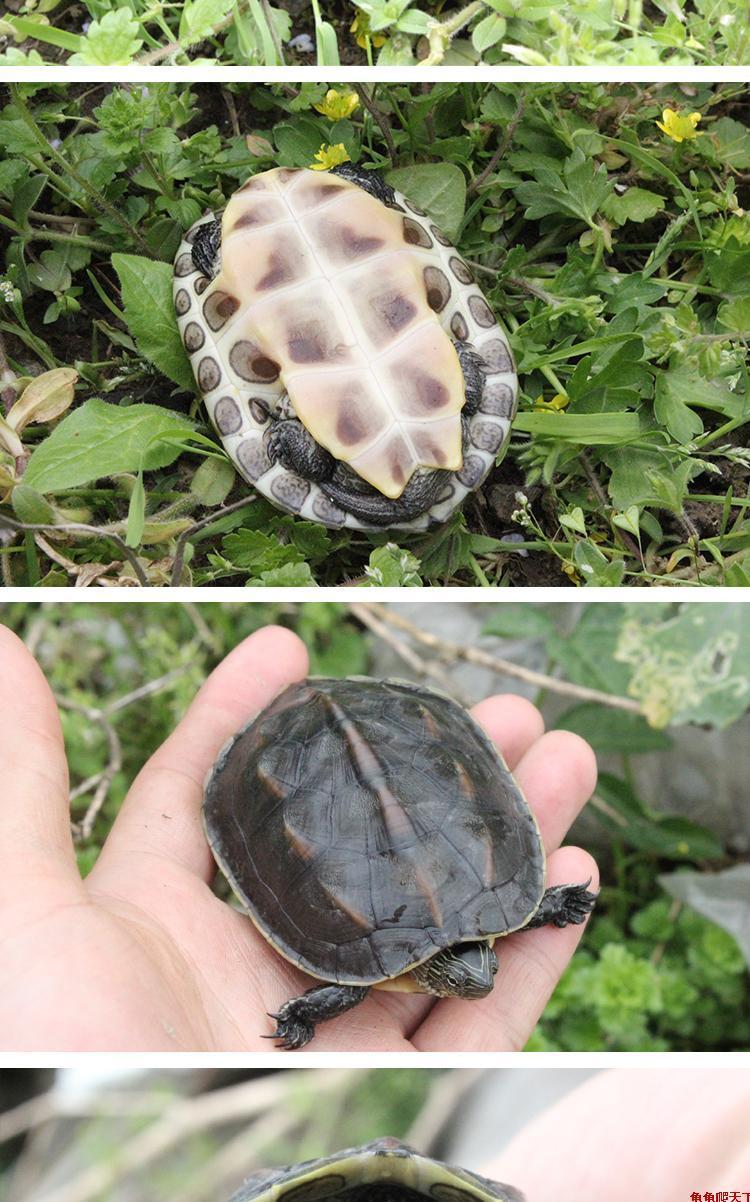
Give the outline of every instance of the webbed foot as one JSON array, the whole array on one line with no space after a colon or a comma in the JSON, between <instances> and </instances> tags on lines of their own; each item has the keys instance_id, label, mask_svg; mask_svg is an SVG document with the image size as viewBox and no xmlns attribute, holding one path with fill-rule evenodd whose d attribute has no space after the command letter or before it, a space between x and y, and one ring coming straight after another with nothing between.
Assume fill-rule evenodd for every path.
<instances>
[{"instance_id":1,"label":"webbed foot","mask_svg":"<svg viewBox=\"0 0 750 1202\"><path fill-rule=\"evenodd\" d=\"M590 878L585 884L554 886L546 890L538 910L525 929L533 928L549 924L560 928L570 925L579 925L584 922L593 909L599 895L589 891L588 886L591 882Z\"/></svg>"}]
</instances>

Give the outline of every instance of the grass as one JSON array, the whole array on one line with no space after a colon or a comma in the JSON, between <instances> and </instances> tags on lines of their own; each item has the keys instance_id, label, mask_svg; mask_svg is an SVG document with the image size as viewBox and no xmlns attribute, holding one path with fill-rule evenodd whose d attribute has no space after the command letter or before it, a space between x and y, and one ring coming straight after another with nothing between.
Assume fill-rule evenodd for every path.
<instances>
[{"instance_id":1,"label":"grass","mask_svg":"<svg viewBox=\"0 0 750 1202\"><path fill-rule=\"evenodd\" d=\"M0 227L7 238L0 278L0 381L6 419L0 426L0 558L6 584L90 583L308 585L554 585L749 584L747 340L750 332L750 88L746 85L398 84L368 88L348 117L323 85L160 85L144 87L15 85L0 111ZM170 264L183 230L207 208L218 208L247 175L280 164L310 166L321 147L340 147L353 162L399 172L400 186L452 235L511 334L521 379L521 404L508 455L449 525L399 545L387 536L333 532L277 513L236 477L198 402L170 309Z\"/></svg>"},{"instance_id":2,"label":"grass","mask_svg":"<svg viewBox=\"0 0 750 1202\"><path fill-rule=\"evenodd\" d=\"M6 46L0 65L34 65L47 59L89 65L122 65L132 63L183 63L194 60L257 65L362 63L405 66L422 65L524 64L533 66L620 63L626 65L743 65L750 51L750 37L745 0L571 0L562 5L545 0L470 0L456 8L399 0L283 0L275 6L268 0L132 0L120 7L115 0L90 0L74 5L63 0L27 0L16 5L0 23Z\"/></svg>"}]
</instances>

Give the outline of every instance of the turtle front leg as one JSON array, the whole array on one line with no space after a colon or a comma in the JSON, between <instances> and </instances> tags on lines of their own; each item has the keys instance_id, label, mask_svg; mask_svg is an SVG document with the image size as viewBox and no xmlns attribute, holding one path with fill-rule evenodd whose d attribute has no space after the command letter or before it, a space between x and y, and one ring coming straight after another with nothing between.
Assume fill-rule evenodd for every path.
<instances>
[{"instance_id":1,"label":"turtle front leg","mask_svg":"<svg viewBox=\"0 0 750 1202\"><path fill-rule=\"evenodd\" d=\"M454 340L454 346L458 356L464 379L465 402L461 417L473 416L478 410L481 403L485 386L486 374L489 369L485 360L474 348L471 343Z\"/></svg>"},{"instance_id":2,"label":"turtle front leg","mask_svg":"<svg viewBox=\"0 0 750 1202\"><path fill-rule=\"evenodd\" d=\"M191 254L195 267L211 280L217 275L220 268L222 225L220 217L199 226L194 237Z\"/></svg>"},{"instance_id":3,"label":"turtle front leg","mask_svg":"<svg viewBox=\"0 0 750 1202\"><path fill-rule=\"evenodd\" d=\"M593 909L598 896L587 889L591 879L584 884L555 886L548 888L543 896L540 906L534 916L524 929L534 928L549 924L561 928L571 924L578 925L584 922Z\"/></svg>"},{"instance_id":4,"label":"turtle front leg","mask_svg":"<svg viewBox=\"0 0 750 1202\"><path fill-rule=\"evenodd\" d=\"M278 1013L268 1015L278 1023L273 1035L264 1038L274 1038L280 1041L277 1045L285 1050L298 1050L312 1040L317 1023L334 1018L362 1002L369 992L370 987L332 984L324 984L311 988L299 997L291 999L282 1005Z\"/></svg>"},{"instance_id":5,"label":"turtle front leg","mask_svg":"<svg viewBox=\"0 0 750 1202\"><path fill-rule=\"evenodd\" d=\"M298 419L278 419L269 432L266 450L272 462L278 462L304 479L318 483L331 479L336 465L336 460L329 452L319 445Z\"/></svg>"}]
</instances>

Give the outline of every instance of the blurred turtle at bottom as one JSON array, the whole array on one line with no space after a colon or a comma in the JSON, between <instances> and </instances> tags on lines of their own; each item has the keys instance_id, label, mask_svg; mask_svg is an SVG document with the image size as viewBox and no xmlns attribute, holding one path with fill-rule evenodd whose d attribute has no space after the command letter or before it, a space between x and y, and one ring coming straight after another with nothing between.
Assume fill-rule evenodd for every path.
<instances>
[{"instance_id":1,"label":"blurred turtle at bottom","mask_svg":"<svg viewBox=\"0 0 750 1202\"><path fill-rule=\"evenodd\" d=\"M249 1177L228 1202L371 1202L420 1202L425 1198L436 1202L525 1202L525 1196L511 1186L490 1180L462 1168L451 1166L423 1156L395 1138L386 1137L358 1147L346 1149L328 1156L284 1167L261 1170Z\"/></svg>"}]
</instances>

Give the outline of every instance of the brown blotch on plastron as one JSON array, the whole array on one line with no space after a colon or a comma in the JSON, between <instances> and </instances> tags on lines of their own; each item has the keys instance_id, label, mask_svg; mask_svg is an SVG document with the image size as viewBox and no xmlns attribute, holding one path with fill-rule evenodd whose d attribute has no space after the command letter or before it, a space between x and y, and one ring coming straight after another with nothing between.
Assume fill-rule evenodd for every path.
<instances>
[{"instance_id":1,"label":"brown blotch on plastron","mask_svg":"<svg viewBox=\"0 0 750 1202\"><path fill-rule=\"evenodd\" d=\"M314 200L324 200L337 195L346 190L346 185L320 182L312 185L306 189L308 195Z\"/></svg>"},{"instance_id":2,"label":"brown blotch on plastron","mask_svg":"<svg viewBox=\"0 0 750 1202\"><path fill-rule=\"evenodd\" d=\"M274 498L280 502L284 507L293 512L299 512L303 505L310 491L309 483L292 472L286 472L274 478L271 483L270 490Z\"/></svg>"},{"instance_id":3,"label":"brown blotch on plastron","mask_svg":"<svg viewBox=\"0 0 750 1202\"><path fill-rule=\"evenodd\" d=\"M502 373L511 373L514 369L512 356L507 345L503 340L498 338L481 345L480 352L491 372Z\"/></svg>"},{"instance_id":4,"label":"brown blotch on plastron","mask_svg":"<svg viewBox=\"0 0 750 1202\"><path fill-rule=\"evenodd\" d=\"M443 407L449 399L449 391L441 381L426 373L414 372L413 381L416 389L419 408L424 411L429 411Z\"/></svg>"},{"instance_id":5,"label":"brown blotch on plastron","mask_svg":"<svg viewBox=\"0 0 750 1202\"><path fill-rule=\"evenodd\" d=\"M184 252L178 256L174 266L174 274L178 277L185 277L193 273L196 269L191 252Z\"/></svg>"},{"instance_id":6,"label":"brown blotch on plastron","mask_svg":"<svg viewBox=\"0 0 750 1202\"><path fill-rule=\"evenodd\" d=\"M346 520L346 513L337 506L321 492L316 490L312 503L312 509L315 516L326 525L337 526L342 526Z\"/></svg>"},{"instance_id":7,"label":"brown blotch on plastron","mask_svg":"<svg viewBox=\"0 0 750 1202\"><path fill-rule=\"evenodd\" d=\"M204 317L211 330L216 331L221 329L240 307L240 302L238 298L218 289L209 295L204 303L203 308Z\"/></svg>"},{"instance_id":8,"label":"brown blotch on plastron","mask_svg":"<svg viewBox=\"0 0 750 1202\"><path fill-rule=\"evenodd\" d=\"M340 414L336 424L336 437L345 446L354 446L362 440L367 433L367 425L354 413L344 410Z\"/></svg>"},{"instance_id":9,"label":"brown blotch on plastron","mask_svg":"<svg viewBox=\"0 0 750 1202\"><path fill-rule=\"evenodd\" d=\"M467 341L469 333L467 324L463 316L460 312L456 312L451 319L450 328L455 338L460 341Z\"/></svg>"},{"instance_id":10,"label":"brown blotch on plastron","mask_svg":"<svg viewBox=\"0 0 750 1202\"><path fill-rule=\"evenodd\" d=\"M515 404L515 397L514 390L508 385L503 383L489 384L484 389L479 407L482 412L509 419L512 417Z\"/></svg>"},{"instance_id":11,"label":"brown blotch on plastron","mask_svg":"<svg viewBox=\"0 0 750 1202\"><path fill-rule=\"evenodd\" d=\"M430 231L437 242L444 246L450 246L452 245L450 241L442 232L439 228L434 225L430 225Z\"/></svg>"},{"instance_id":12,"label":"brown blotch on plastron","mask_svg":"<svg viewBox=\"0 0 750 1202\"><path fill-rule=\"evenodd\" d=\"M396 333L405 327L416 316L416 308L412 301L398 292L393 291L375 296L372 301L372 307L381 325L385 326L390 331Z\"/></svg>"},{"instance_id":13,"label":"brown blotch on plastron","mask_svg":"<svg viewBox=\"0 0 750 1202\"><path fill-rule=\"evenodd\" d=\"M273 251L269 256L266 273L258 281L255 288L259 291L263 291L277 287L283 284L292 282L296 277L292 261L281 251Z\"/></svg>"},{"instance_id":14,"label":"brown blotch on plastron","mask_svg":"<svg viewBox=\"0 0 750 1202\"><path fill-rule=\"evenodd\" d=\"M400 486L405 484L406 477L401 463L396 459L394 459L391 469L391 475L394 483Z\"/></svg>"},{"instance_id":15,"label":"brown blotch on plastron","mask_svg":"<svg viewBox=\"0 0 750 1202\"><path fill-rule=\"evenodd\" d=\"M205 342L205 334L203 328L196 322L190 320L184 328L182 337L185 347L189 354L195 353L201 349Z\"/></svg>"},{"instance_id":16,"label":"brown blotch on plastron","mask_svg":"<svg viewBox=\"0 0 750 1202\"><path fill-rule=\"evenodd\" d=\"M262 398L251 398L249 402L249 408L252 419L259 425L264 425L268 420L270 411L267 403Z\"/></svg>"},{"instance_id":17,"label":"brown blotch on plastron","mask_svg":"<svg viewBox=\"0 0 750 1202\"><path fill-rule=\"evenodd\" d=\"M202 393L209 393L219 385L222 375L220 366L212 357L206 356L200 361L197 371L197 382Z\"/></svg>"},{"instance_id":18,"label":"brown blotch on plastron","mask_svg":"<svg viewBox=\"0 0 750 1202\"><path fill-rule=\"evenodd\" d=\"M178 316L184 316L189 310L191 306L191 300L187 290L180 288L176 294L174 300L175 310Z\"/></svg>"},{"instance_id":19,"label":"brown blotch on plastron","mask_svg":"<svg viewBox=\"0 0 750 1202\"><path fill-rule=\"evenodd\" d=\"M483 478L485 474L487 465L481 456L474 454L469 454L464 456L464 460L462 468L456 475L456 479L468 489L472 489L476 488Z\"/></svg>"},{"instance_id":20,"label":"brown blotch on plastron","mask_svg":"<svg viewBox=\"0 0 750 1202\"><path fill-rule=\"evenodd\" d=\"M424 268L423 277L426 289L427 303L433 311L440 312L446 307L451 295L451 286L448 278L443 271L436 267L432 266Z\"/></svg>"},{"instance_id":21,"label":"brown blotch on plastron","mask_svg":"<svg viewBox=\"0 0 750 1202\"><path fill-rule=\"evenodd\" d=\"M492 454L496 454L502 444L504 433L503 427L496 423L489 421L480 421L475 418L471 425L470 435L472 444L478 448Z\"/></svg>"},{"instance_id":22,"label":"brown blotch on plastron","mask_svg":"<svg viewBox=\"0 0 750 1202\"><path fill-rule=\"evenodd\" d=\"M235 373L241 378L253 383L272 382L278 378L280 370L279 365L261 352L257 346L247 340L241 340L234 344L229 353L229 363Z\"/></svg>"},{"instance_id":23,"label":"brown blotch on plastron","mask_svg":"<svg viewBox=\"0 0 750 1202\"><path fill-rule=\"evenodd\" d=\"M299 323L289 331L287 346L289 356L292 362L298 364L309 364L335 361L338 357L335 348L331 346L329 334L322 321L315 319Z\"/></svg>"},{"instance_id":24,"label":"brown blotch on plastron","mask_svg":"<svg viewBox=\"0 0 750 1202\"><path fill-rule=\"evenodd\" d=\"M431 438L426 435L414 435L413 440L416 452L419 456L422 463L437 467L443 467L446 460L445 450Z\"/></svg>"},{"instance_id":25,"label":"brown blotch on plastron","mask_svg":"<svg viewBox=\"0 0 750 1202\"><path fill-rule=\"evenodd\" d=\"M238 189L240 192L249 191L267 191L267 185L265 181L258 176L252 176Z\"/></svg>"},{"instance_id":26,"label":"brown blotch on plastron","mask_svg":"<svg viewBox=\"0 0 750 1202\"><path fill-rule=\"evenodd\" d=\"M346 259L358 259L372 254L383 247L384 243L382 238L367 235L359 232L351 226L341 226L331 229L331 234L336 240Z\"/></svg>"},{"instance_id":27,"label":"brown blotch on plastron","mask_svg":"<svg viewBox=\"0 0 750 1202\"><path fill-rule=\"evenodd\" d=\"M426 248L431 248L433 244L432 240L427 232L422 225L408 217L403 218L403 230L404 240L409 244Z\"/></svg>"},{"instance_id":28,"label":"brown blotch on plastron","mask_svg":"<svg viewBox=\"0 0 750 1202\"><path fill-rule=\"evenodd\" d=\"M449 267L457 279L464 284L469 284L473 282L474 278L471 271L463 260L457 256L452 256L449 261Z\"/></svg>"},{"instance_id":29,"label":"brown blotch on plastron","mask_svg":"<svg viewBox=\"0 0 750 1202\"><path fill-rule=\"evenodd\" d=\"M282 168L278 170L278 178L281 183L286 183L302 170L298 168Z\"/></svg>"},{"instance_id":30,"label":"brown blotch on plastron","mask_svg":"<svg viewBox=\"0 0 750 1202\"><path fill-rule=\"evenodd\" d=\"M221 434L226 435L237 433L242 428L242 417L239 407L234 399L230 397L223 397L215 404L213 417L214 423Z\"/></svg>"},{"instance_id":31,"label":"brown blotch on plastron","mask_svg":"<svg viewBox=\"0 0 750 1202\"><path fill-rule=\"evenodd\" d=\"M198 296L202 295L211 282L206 276L200 276L195 282L193 286L195 292Z\"/></svg>"},{"instance_id":32,"label":"brown blotch on plastron","mask_svg":"<svg viewBox=\"0 0 750 1202\"><path fill-rule=\"evenodd\" d=\"M468 300L468 304L470 312L473 318L480 326L488 328L496 324L494 315L483 297L476 295L471 295Z\"/></svg>"},{"instance_id":33,"label":"brown blotch on plastron","mask_svg":"<svg viewBox=\"0 0 750 1202\"><path fill-rule=\"evenodd\" d=\"M256 437L246 439L240 443L235 452L236 457L243 472L250 481L254 483L272 466L262 439Z\"/></svg>"}]
</instances>

